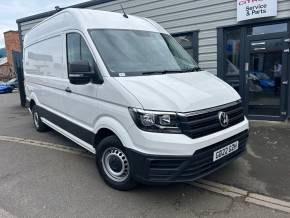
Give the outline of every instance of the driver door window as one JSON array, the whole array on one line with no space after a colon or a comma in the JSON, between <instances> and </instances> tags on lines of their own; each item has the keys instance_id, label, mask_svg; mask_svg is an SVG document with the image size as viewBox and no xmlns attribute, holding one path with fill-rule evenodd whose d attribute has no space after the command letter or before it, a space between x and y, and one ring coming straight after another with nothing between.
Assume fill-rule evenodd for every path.
<instances>
[{"instance_id":1,"label":"driver door window","mask_svg":"<svg viewBox=\"0 0 290 218\"><path fill-rule=\"evenodd\" d=\"M94 67L94 63L95 63L92 55L85 41L82 36L78 33L71 33L67 34L67 61L68 67L70 63L78 61L88 61L92 70Z\"/></svg>"}]
</instances>

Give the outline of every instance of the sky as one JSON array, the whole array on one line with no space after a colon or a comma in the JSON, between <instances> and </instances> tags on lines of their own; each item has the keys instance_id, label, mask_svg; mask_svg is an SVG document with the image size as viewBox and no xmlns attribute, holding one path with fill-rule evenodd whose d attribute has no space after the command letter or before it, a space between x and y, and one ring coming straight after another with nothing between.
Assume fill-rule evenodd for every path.
<instances>
[{"instance_id":1,"label":"sky","mask_svg":"<svg viewBox=\"0 0 290 218\"><path fill-rule=\"evenodd\" d=\"M4 42L3 32L10 30L17 30L17 26L16 21L17 19L44 12L51 10L53 10L56 5L61 7L68 6L79 3L87 1L88 0L0 0L0 48L5 47Z\"/></svg>"}]
</instances>

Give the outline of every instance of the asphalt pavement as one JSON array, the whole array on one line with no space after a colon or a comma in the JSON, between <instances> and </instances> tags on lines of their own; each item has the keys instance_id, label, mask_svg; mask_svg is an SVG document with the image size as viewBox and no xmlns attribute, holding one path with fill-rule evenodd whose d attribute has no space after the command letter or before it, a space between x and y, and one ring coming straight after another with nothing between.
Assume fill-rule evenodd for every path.
<instances>
[{"instance_id":1,"label":"asphalt pavement","mask_svg":"<svg viewBox=\"0 0 290 218\"><path fill-rule=\"evenodd\" d=\"M250 123L250 135L246 154L241 158L219 171L207 177L207 179L245 189L250 191L285 200L290 201L290 123L274 122L255 121Z\"/></svg>"},{"instance_id":2,"label":"asphalt pavement","mask_svg":"<svg viewBox=\"0 0 290 218\"><path fill-rule=\"evenodd\" d=\"M233 198L202 189L189 184L179 184L167 186L141 186L129 192L116 191L105 185L95 167L95 162L92 157L64 150L41 146L36 143L23 143L19 140L4 140L0 140L0 217L166 217L290 217L287 213L245 202L243 197ZM289 177L289 132L289 124L254 122L252 126L248 152L235 162L206 178L208 180L213 181L284 200L290 200ZM81 149L79 146L55 132L38 133L33 128L30 115L26 109L20 107L18 93L0 95L0 136L7 136L11 138L42 141L60 145L65 147Z\"/></svg>"}]
</instances>

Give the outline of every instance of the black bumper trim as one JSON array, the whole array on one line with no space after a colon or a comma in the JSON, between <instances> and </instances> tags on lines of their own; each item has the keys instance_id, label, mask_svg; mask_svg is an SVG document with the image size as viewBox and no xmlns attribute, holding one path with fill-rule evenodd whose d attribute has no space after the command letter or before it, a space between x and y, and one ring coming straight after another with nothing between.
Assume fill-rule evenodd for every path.
<instances>
[{"instance_id":1,"label":"black bumper trim","mask_svg":"<svg viewBox=\"0 0 290 218\"><path fill-rule=\"evenodd\" d=\"M65 130L70 133L82 140L91 145L94 145L95 134L92 132L68 120L62 117L57 115L54 113L49 111L44 108L37 105L37 106L40 116L45 118L54 124Z\"/></svg>"},{"instance_id":2,"label":"black bumper trim","mask_svg":"<svg viewBox=\"0 0 290 218\"><path fill-rule=\"evenodd\" d=\"M225 140L196 151L193 156L170 156L148 155L137 152L129 149L128 152L128 156L131 166L132 174L137 181L147 184L183 182L190 182L205 176L221 168L240 156L245 152L248 135L248 130L236 135ZM239 140L239 149L219 160L213 162L213 152L234 142Z\"/></svg>"}]
</instances>

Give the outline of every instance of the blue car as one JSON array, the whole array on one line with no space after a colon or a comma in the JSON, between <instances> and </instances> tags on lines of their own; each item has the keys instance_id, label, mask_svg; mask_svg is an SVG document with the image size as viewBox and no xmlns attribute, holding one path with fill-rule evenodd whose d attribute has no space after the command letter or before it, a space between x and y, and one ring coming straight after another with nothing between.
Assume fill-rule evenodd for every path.
<instances>
[{"instance_id":1,"label":"blue car","mask_svg":"<svg viewBox=\"0 0 290 218\"><path fill-rule=\"evenodd\" d=\"M10 80L5 83L7 85L11 86L13 89L18 88L18 79L16 78L14 78Z\"/></svg>"},{"instance_id":2,"label":"blue car","mask_svg":"<svg viewBox=\"0 0 290 218\"><path fill-rule=\"evenodd\" d=\"M0 94L9 93L10 93L14 90L13 89L11 86L3 84L0 84Z\"/></svg>"},{"instance_id":3,"label":"blue car","mask_svg":"<svg viewBox=\"0 0 290 218\"><path fill-rule=\"evenodd\" d=\"M275 81L271 78L265 73L261 72L251 72L250 75L253 80L253 78L256 79L258 81L260 86L264 89L274 88L275 86Z\"/></svg>"}]
</instances>

